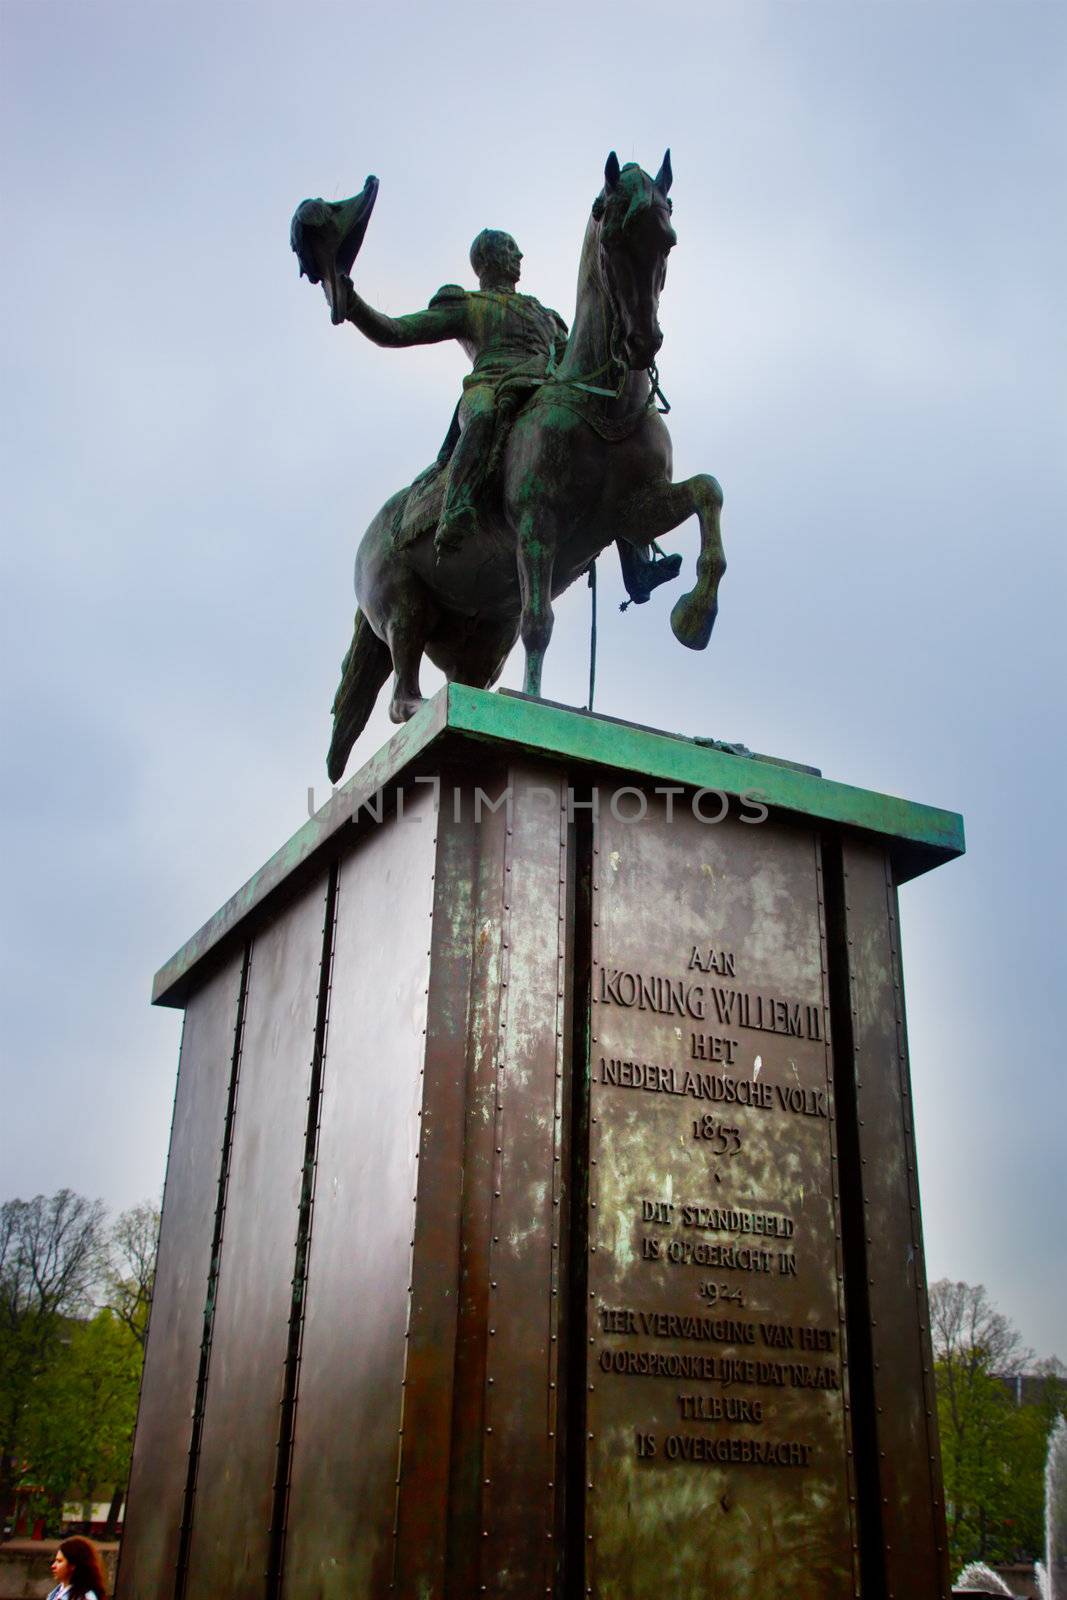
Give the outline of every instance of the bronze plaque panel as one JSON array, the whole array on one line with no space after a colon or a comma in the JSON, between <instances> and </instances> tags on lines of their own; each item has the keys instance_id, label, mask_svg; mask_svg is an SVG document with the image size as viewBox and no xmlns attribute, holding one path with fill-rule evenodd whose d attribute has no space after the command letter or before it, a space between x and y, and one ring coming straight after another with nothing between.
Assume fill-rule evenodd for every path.
<instances>
[{"instance_id":1,"label":"bronze plaque panel","mask_svg":"<svg viewBox=\"0 0 1067 1600\"><path fill-rule=\"evenodd\" d=\"M644 821L622 822L602 791L594 854L590 1123L586 1591L601 1600L659 1600L666 1594L725 1600L843 1600L857 1591L844 1353L844 1311L820 859L814 834L770 822L700 821L686 796L649 797ZM629 817L639 814L639 796L632 790L614 798L614 809ZM702 815L719 815L720 801L698 796Z\"/></svg>"},{"instance_id":2,"label":"bronze plaque panel","mask_svg":"<svg viewBox=\"0 0 1067 1600\"><path fill-rule=\"evenodd\" d=\"M899 947L896 892L886 851L877 845L846 839L841 847L858 1141L861 1166L874 1410L871 1422L877 1450L873 1452L887 1600L937 1600L949 1590L936 1410Z\"/></svg>"},{"instance_id":3,"label":"bronze plaque panel","mask_svg":"<svg viewBox=\"0 0 1067 1600\"><path fill-rule=\"evenodd\" d=\"M286 1600L379 1600L387 1595L394 1575L397 1486L399 1471L424 1055L436 839L436 810L430 789L416 789L401 818L371 828L340 870L330 1006L322 1081L321 1118L310 1241L307 1296L295 1421L283 1588Z\"/></svg>"},{"instance_id":4,"label":"bronze plaque panel","mask_svg":"<svg viewBox=\"0 0 1067 1600\"><path fill-rule=\"evenodd\" d=\"M173 1593L214 1227L219 1168L237 1019L243 957L238 954L190 998L185 1015L160 1234L156 1292L152 1309L129 1489L129 1507L124 1529L117 1593L125 1600L161 1600Z\"/></svg>"},{"instance_id":5,"label":"bronze plaque panel","mask_svg":"<svg viewBox=\"0 0 1067 1600\"><path fill-rule=\"evenodd\" d=\"M249 969L205 1412L193 1512L187 1593L191 1596L225 1593L232 1600L256 1600L263 1594L287 1340L326 898L324 879L279 915L254 941Z\"/></svg>"}]
</instances>

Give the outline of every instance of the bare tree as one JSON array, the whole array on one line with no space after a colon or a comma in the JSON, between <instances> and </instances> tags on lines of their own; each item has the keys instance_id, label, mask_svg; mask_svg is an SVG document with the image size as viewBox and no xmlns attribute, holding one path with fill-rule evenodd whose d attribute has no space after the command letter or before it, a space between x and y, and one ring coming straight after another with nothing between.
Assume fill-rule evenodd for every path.
<instances>
[{"instance_id":1,"label":"bare tree","mask_svg":"<svg viewBox=\"0 0 1067 1600\"><path fill-rule=\"evenodd\" d=\"M92 1293L100 1273L104 1207L100 1201L90 1201L65 1189L49 1197L39 1195L28 1201L16 1199L0 1204L0 1516L7 1517L13 1506L20 1427L35 1381L44 1369L61 1333L64 1318L83 1314L92 1304Z\"/></svg>"},{"instance_id":2,"label":"bare tree","mask_svg":"<svg viewBox=\"0 0 1067 1600\"><path fill-rule=\"evenodd\" d=\"M0 1319L5 1327L14 1328L31 1316L74 1315L87 1308L100 1264L104 1207L101 1201L90 1201L64 1188L51 1197L40 1195L29 1201L11 1200L0 1206Z\"/></svg>"},{"instance_id":3,"label":"bare tree","mask_svg":"<svg viewBox=\"0 0 1067 1600\"><path fill-rule=\"evenodd\" d=\"M121 1213L110 1231L107 1263L103 1274L108 1307L133 1334L143 1348L147 1335L148 1316L153 1292L160 1217L159 1207L150 1201L145 1201Z\"/></svg>"},{"instance_id":4,"label":"bare tree","mask_svg":"<svg viewBox=\"0 0 1067 1600\"><path fill-rule=\"evenodd\" d=\"M132 1335L143 1353L147 1337L148 1321L154 1286L157 1248L160 1223L160 1208L152 1201L144 1201L120 1214L110 1231L104 1279L106 1303L112 1313ZM126 1490L128 1471L115 1483L107 1517L107 1536L114 1537Z\"/></svg>"},{"instance_id":5,"label":"bare tree","mask_svg":"<svg viewBox=\"0 0 1067 1600\"><path fill-rule=\"evenodd\" d=\"M1032 1352L1024 1348L1018 1331L993 1305L984 1287L942 1279L931 1285L929 1290L931 1330L935 1358L960 1376L982 1370L1003 1377L1012 1377L1033 1360Z\"/></svg>"}]
</instances>

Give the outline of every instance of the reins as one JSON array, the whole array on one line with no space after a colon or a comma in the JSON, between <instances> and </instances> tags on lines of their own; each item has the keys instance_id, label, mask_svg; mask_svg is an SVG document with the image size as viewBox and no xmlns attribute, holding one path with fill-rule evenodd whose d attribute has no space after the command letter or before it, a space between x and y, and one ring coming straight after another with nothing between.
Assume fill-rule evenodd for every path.
<instances>
[{"instance_id":1,"label":"reins","mask_svg":"<svg viewBox=\"0 0 1067 1600\"><path fill-rule=\"evenodd\" d=\"M543 384L562 385L598 396L616 400L621 399L629 371L613 351L602 364L580 379L565 378L558 375L558 366L554 347L549 355L544 378L538 381ZM621 368L618 387L614 390L594 385L591 380L601 376L617 366ZM611 342L614 343L614 323Z\"/></svg>"},{"instance_id":2,"label":"reins","mask_svg":"<svg viewBox=\"0 0 1067 1600\"><path fill-rule=\"evenodd\" d=\"M605 284L612 315L612 322L609 337L609 355L601 365L579 379L559 376L555 347L550 350L544 377L535 381L538 386L560 385L593 395L618 401L622 397L630 370L618 353L617 342L620 321L610 285ZM654 360L645 370L650 384L650 392L645 404L635 414L635 423L645 410L652 408L663 414L670 413L671 406L660 385L657 365ZM595 385L592 381L613 369L619 372L618 384L614 390ZM662 404L655 405L657 398Z\"/></svg>"},{"instance_id":3,"label":"reins","mask_svg":"<svg viewBox=\"0 0 1067 1600\"><path fill-rule=\"evenodd\" d=\"M647 373L651 386L651 390L648 404L651 405L656 397L663 403L654 408L661 414L668 414L671 409L670 403L660 387L658 369L654 361L647 369Z\"/></svg>"}]
</instances>

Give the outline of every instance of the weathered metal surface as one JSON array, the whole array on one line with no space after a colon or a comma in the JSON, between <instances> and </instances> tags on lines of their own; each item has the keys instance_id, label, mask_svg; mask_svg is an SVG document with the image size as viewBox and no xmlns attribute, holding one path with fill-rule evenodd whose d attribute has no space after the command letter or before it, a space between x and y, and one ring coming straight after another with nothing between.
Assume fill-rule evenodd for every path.
<instances>
[{"instance_id":1,"label":"weathered metal surface","mask_svg":"<svg viewBox=\"0 0 1067 1600\"><path fill-rule=\"evenodd\" d=\"M233 1600L258 1600L264 1591L287 1343L310 1073L314 1044L326 894L321 880L255 937L245 1003L240 1072L233 1125L206 1400L191 1526L187 1594L225 1594Z\"/></svg>"},{"instance_id":2,"label":"weathered metal surface","mask_svg":"<svg viewBox=\"0 0 1067 1600\"><path fill-rule=\"evenodd\" d=\"M342 865L339 881L330 1014L322 1082L321 1116L282 1591L288 1600L336 1600L356 1594L375 1600L388 1594L396 1563L395 1536L423 1076L436 824L432 794L423 788L407 808L406 820L382 824Z\"/></svg>"},{"instance_id":3,"label":"weathered metal surface","mask_svg":"<svg viewBox=\"0 0 1067 1600\"><path fill-rule=\"evenodd\" d=\"M448 1460L448 1540L445 1593L448 1597L479 1593L484 1476L486 1378L489 1335L489 1258L492 1234L491 1203L496 1159L495 1118L503 949L505 864L508 825L505 810L484 810L475 826L476 848L472 894L473 918L468 1007L464 1035L465 1056L464 1167L461 1199L452 1434ZM493 767L483 773L481 787L494 806L507 789L507 768Z\"/></svg>"},{"instance_id":4,"label":"weathered metal surface","mask_svg":"<svg viewBox=\"0 0 1067 1600\"><path fill-rule=\"evenodd\" d=\"M243 960L239 954L190 998L185 1017L160 1234L156 1291L152 1310L121 1555L117 1594L124 1600L163 1600L173 1593L189 1453L215 1218L220 1155L233 1054Z\"/></svg>"},{"instance_id":5,"label":"weathered metal surface","mask_svg":"<svg viewBox=\"0 0 1067 1600\"><path fill-rule=\"evenodd\" d=\"M558 1339L562 1113L566 1081L567 824L560 779L522 768L480 774L488 804L475 820L474 786L467 784L455 812L441 816L411 1319L398 1499L397 1594L418 1600L447 1595L544 1593L553 1576Z\"/></svg>"},{"instance_id":6,"label":"weathered metal surface","mask_svg":"<svg viewBox=\"0 0 1067 1600\"><path fill-rule=\"evenodd\" d=\"M479 907L479 866L484 830L475 826L469 806L457 818L446 813L439 818L435 873L423 1108L420 1140L418 1192L412 1270L412 1298L404 1399L404 1428L398 1479L396 1600L437 1600L445 1594L449 1543L449 1468L454 1428L454 1395L460 1311L462 1216L471 1177L465 1148L469 1033L481 1033L477 1013L472 1014L472 965L486 928Z\"/></svg>"},{"instance_id":7,"label":"weathered metal surface","mask_svg":"<svg viewBox=\"0 0 1067 1600\"><path fill-rule=\"evenodd\" d=\"M963 821L957 814L837 783L788 767L713 750L683 738L512 695L493 694L454 684L440 691L251 878L155 976L154 1003L181 1006L198 982L199 965L240 932L245 920L259 914L295 873L311 872L367 799L394 785L435 747L478 749L472 741L499 746L501 757L520 749L562 759L576 781L587 781L592 766L610 775L629 772L643 779L717 790L731 796L758 791L772 809L867 831L888 841L897 883L963 853Z\"/></svg>"},{"instance_id":8,"label":"weathered metal surface","mask_svg":"<svg viewBox=\"0 0 1067 1600\"><path fill-rule=\"evenodd\" d=\"M295 1600L467 1600L478 1593L635 1600L675 1593L719 1600L846 1600L859 1574L864 1600L934 1600L946 1575L895 908L902 849L936 860L935 823L907 806L896 842L779 814L757 824L713 762L738 771L744 759L537 703L453 689L406 728L403 754L380 753L377 783L441 771L440 807L429 786L409 782L401 815L353 827L334 807L283 865L284 851L168 982L189 996L152 1332L132 1486L120 1600L220 1592ZM600 806L597 830L567 814L592 789ZM218 969L219 941L241 936L252 954ZM309 1237L303 1320L289 1283ZM563 748L542 761L521 752L538 737ZM300 1197L303 1167L314 1168L313 1205Z\"/></svg>"},{"instance_id":9,"label":"weathered metal surface","mask_svg":"<svg viewBox=\"0 0 1067 1600\"><path fill-rule=\"evenodd\" d=\"M481 772L485 808L466 784L460 804L440 817L424 1101L403 1434L399 1475L396 1593L417 1600L491 1592L501 1595L546 1592L555 1570L556 1446L559 1376L560 1273L563 1118L569 1044L566 964L569 915L566 812L560 778L515 768Z\"/></svg>"},{"instance_id":10,"label":"weathered metal surface","mask_svg":"<svg viewBox=\"0 0 1067 1600\"><path fill-rule=\"evenodd\" d=\"M772 810L865 830L890 840L900 882L964 852L962 819L958 814L833 781L796 767L715 750L690 739L509 694L490 694L460 685L449 685L449 727L496 741L522 744L539 752L655 780L718 791L733 797L758 793Z\"/></svg>"},{"instance_id":11,"label":"weathered metal surface","mask_svg":"<svg viewBox=\"0 0 1067 1600\"><path fill-rule=\"evenodd\" d=\"M847 838L841 842L843 905L852 1051L853 1092L862 1219L855 1271L865 1270L866 1282L856 1285L863 1298L869 1338L869 1415L856 1421L867 1437L878 1533L865 1592L891 1600L940 1600L950 1589L909 1070L895 890L886 850Z\"/></svg>"},{"instance_id":12,"label":"weathered metal surface","mask_svg":"<svg viewBox=\"0 0 1067 1600\"><path fill-rule=\"evenodd\" d=\"M505 844L499 1022L492 1118L492 1188L489 1196L488 1335L485 1378L481 1562L481 1585L489 1594L519 1599L551 1592L555 1565L555 1442L557 1422L560 1286L557 1279L562 1188L562 1135L566 1055L567 822L564 789L559 777L515 764L508 775L514 801Z\"/></svg>"},{"instance_id":13,"label":"weathered metal surface","mask_svg":"<svg viewBox=\"0 0 1067 1600\"><path fill-rule=\"evenodd\" d=\"M643 1600L668 1594L771 1600L843 1600L857 1592L857 1545L849 1461L842 1266L819 855L812 832L768 823L749 827L734 815L713 826L652 796L646 820L627 824L602 807L594 854L589 1189L586 1591L601 1600ZM617 809L632 817L641 807L633 791Z\"/></svg>"}]
</instances>

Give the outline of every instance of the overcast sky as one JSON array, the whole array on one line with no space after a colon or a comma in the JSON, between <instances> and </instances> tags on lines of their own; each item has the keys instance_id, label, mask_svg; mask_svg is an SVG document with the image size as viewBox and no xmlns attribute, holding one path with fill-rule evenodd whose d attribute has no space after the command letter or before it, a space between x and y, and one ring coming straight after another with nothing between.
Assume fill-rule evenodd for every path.
<instances>
[{"instance_id":1,"label":"overcast sky","mask_svg":"<svg viewBox=\"0 0 1067 1600\"><path fill-rule=\"evenodd\" d=\"M598 710L815 763L830 777L964 812L969 855L902 890L903 937L930 1275L982 1282L1039 1354L1067 1356L1064 1003L1065 294L1066 12L1053 2L804 3L331 5L4 0L2 8L6 534L3 553L4 981L1 1199L69 1185L120 1208L161 1189L181 1015L148 1007L151 974L302 822L308 785L324 792L330 704L350 630L352 551L373 511L436 454L466 365L459 348L381 352L330 319L288 250L288 218L303 196L344 197L375 171L382 188L356 273L363 295L389 313L420 308L443 281L471 281L467 247L483 225L509 228L523 246L525 287L571 319L579 244L609 148L653 171L672 146L677 245L661 307L677 475L711 470L724 485L728 574L711 649L695 656L673 642L665 596L620 616L615 557L603 561ZM587 675L588 597L579 587L559 607L544 692L581 704ZM358 748L365 758L390 732L382 708ZM692 572L694 522L671 539Z\"/></svg>"}]
</instances>

